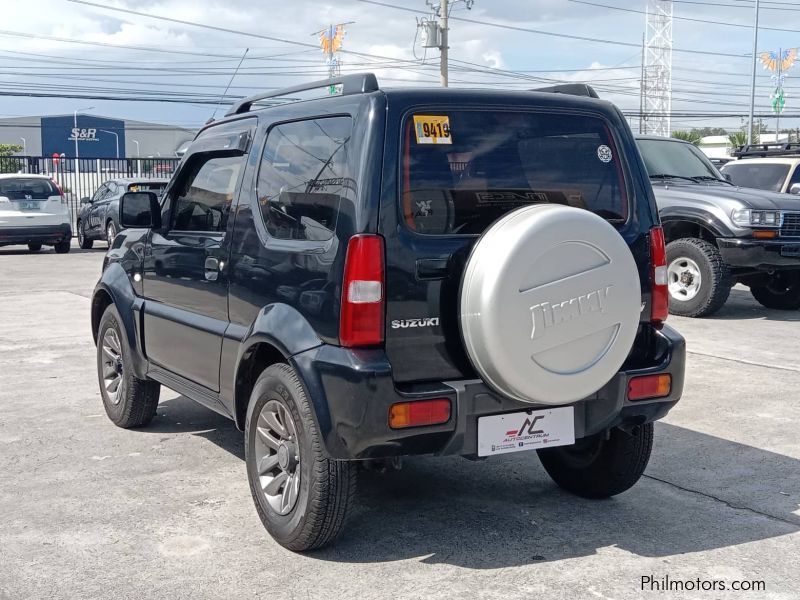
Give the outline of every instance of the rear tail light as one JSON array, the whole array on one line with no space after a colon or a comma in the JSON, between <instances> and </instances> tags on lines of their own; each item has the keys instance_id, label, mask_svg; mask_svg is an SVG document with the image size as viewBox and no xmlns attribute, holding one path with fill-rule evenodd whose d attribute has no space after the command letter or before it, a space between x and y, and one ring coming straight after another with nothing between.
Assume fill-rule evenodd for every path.
<instances>
[{"instance_id":1,"label":"rear tail light","mask_svg":"<svg viewBox=\"0 0 800 600\"><path fill-rule=\"evenodd\" d=\"M671 374L659 374L657 375L652 375L636 377L630 379L628 387L628 400L633 401L665 397L669 395L671 391Z\"/></svg>"},{"instance_id":2,"label":"rear tail light","mask_svg":"<svg viewBox=\"0 0 800 600\"><path fill-rule=\"evenodd\" d=\"M60 198L62 204L67 204L67 200L65 195L62 189L56 180L51 178L52 183L58 191Z\"/></svg>"},{"instance_id":3,"label":"rear tail light","mask_svg":"<svg viewBox=\"0 0 800 600\"><path fill-rule=\"evenodd\" d=\"M667 263L664 234L662 227L658 226L650 229L650 254L652 267L651 276L651 321L658 326L667 318L669 310L669 301L667 267Z\"/></svg>"},{"instance_id":4,"label":"rear tail light","mask_svg":"<svg viewBox=\"0 0 800 600\"><path fill-rule=\"evenodd\" d=\"M394 429L442 424L450 420L451 408L450 400L444 399L422 400L392 404L389 411L389 426Z\"/></svg>"},{"instance_id":5,"label":"rear tail light","mask_svg":"<svg viewBox=\"0 0 800 600\"><path fill-rule=\"evenodd\" d=\"M381 236L364 234L354 236L350 239L346 254L342 292L340 323L340 342L342 346L351 347L378 346L384 342L384 280L384 242Z\"/></svg>"}]
</instances>

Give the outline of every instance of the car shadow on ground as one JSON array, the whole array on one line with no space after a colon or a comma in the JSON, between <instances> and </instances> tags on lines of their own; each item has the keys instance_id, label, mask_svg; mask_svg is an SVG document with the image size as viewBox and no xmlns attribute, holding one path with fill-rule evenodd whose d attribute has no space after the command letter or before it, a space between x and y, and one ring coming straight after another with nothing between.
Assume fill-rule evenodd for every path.
<instances>
[{"instance_id":1,"label":"car shadow on ground","mask_svg":"<svg viewBox=\"0 0 800 600\"><path fill-rule=\"evenodd\" d=\"M748 288L737 288L732 289L728 301L717 313L703 319L712 320L742 320L755 319L773 321L800 321L800 311L796 310L783 311L765 308L754 299Z\"/></svg>"},{"instance_id":2,"label":"car shadow on ground","mask_svg":"<svg viewBox=\"0 0 800 600\"><path fill-rule=\"evenodd\" d=\"M237 429L233 421L222 415L216 413L183 396L174 398L160 402L157 411L157 415L148 426L138 431L153 433L183 433L192 434L206 439L244 461L244 444L243 433Z\"/></svg>"},{"instance_id":3,"label":"car shadow on ground","mask_svg":"<svg viewBox=\"0 0 800 600\"><path fill-rule=\"evenodd\" d=\"M643 557L662 557L734 546L800 532L800 493L797 476L800 460L665 423L658 423L653 457L643 480L628 492L609 500L589 501L562 492L549 479L533 453L507 455L476 463L457 457L416 457L405 460L403 469L382 474L363 470L360 474L357 501L344 532L334 546L311 554L319 560L359 563L419 559L427 563L443 563L470 568L497 568L594 555L612 546ZM244 438L231 421L181 397L161 403L158 416L145 431L163 433L191 433L206 439L243 460Z\"/></svg>"},{"instance_id":4,"label":"car shadow on ground","mask_svg":"<svg viewBox=\"0 0 800 600\"><path fill-rule=\"evenodd\" d=\"M24 255L35 256L43 254L55 254L55 249L51 246L43 246L41 250L33 252L22 246L14 246L10 247L4 247L0 248L0 257L5 256L22 256ZM105 254L108 249L105 247L101 247L90 249L84 249L73 247L70 250L70 254L97 253Z\"/></svg>"}]
</instances>

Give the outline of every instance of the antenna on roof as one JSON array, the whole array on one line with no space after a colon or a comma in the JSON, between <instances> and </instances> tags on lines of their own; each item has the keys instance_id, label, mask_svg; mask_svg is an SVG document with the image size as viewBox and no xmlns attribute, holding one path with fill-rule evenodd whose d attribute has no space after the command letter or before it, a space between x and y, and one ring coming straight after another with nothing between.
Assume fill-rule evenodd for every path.
<instances>
[{"instance_id":1,"label":"antenna on roof","mask_svg":"<svg viewBox=\"0 0 800 600\"><path fill-rule=\"evenodd\" d=\"M241 59L233 73L231 78L228 83L219 100L210 119L205 123L208 124L214 121L216 113L219 108L233 81L246 56L249 51L249 48L246 48L244 53Z\"/></svg>"}]
</instances>

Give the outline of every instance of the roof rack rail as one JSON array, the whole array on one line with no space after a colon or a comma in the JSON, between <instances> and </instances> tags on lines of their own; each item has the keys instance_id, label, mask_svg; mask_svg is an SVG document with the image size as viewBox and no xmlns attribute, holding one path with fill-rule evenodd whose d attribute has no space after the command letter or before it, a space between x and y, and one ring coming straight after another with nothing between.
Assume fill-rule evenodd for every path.
<instances>
[{"instance_id":1,"label":"roof rack rail","mask_svg":"<svg viewBox=\"0 0 800 600\"><path fill-rule=\"evenodd\" d=\"M252 96L241 100L232 106L225 116L227 116L249 112L253 104L259 101L271 98L276 98L299 92L341 85L341 92L337 96L367 93L379 90L377 79L373 73L360 73L340 76L299 85L268 93Z\"/></svg>"},{"instance_id":2,"label":"roof rack rail","mask_svg":"<svg viewBox=\"0 0 800 600\"><path fill-rule=\"evenodd\" d=\"M775 157L784 156L800 156L800 143L766 143L762 144L752 144L740 146L735 150L730 155L738 158L757 157L767 157L771 156Z\"/></svg>"},{"instance_id":3,"label":"roof rack rail","mask_svg":"<svg viewBox=\"0 0 800 600\"><path fill-rule=\"evenodd\" d=\"M567 94L595 98L599 98L599 96L595 90L588 84L576 83L570 83L566 84L561 84L540 88L533 89L529 91Z\"/></svg>"}]
</instances>

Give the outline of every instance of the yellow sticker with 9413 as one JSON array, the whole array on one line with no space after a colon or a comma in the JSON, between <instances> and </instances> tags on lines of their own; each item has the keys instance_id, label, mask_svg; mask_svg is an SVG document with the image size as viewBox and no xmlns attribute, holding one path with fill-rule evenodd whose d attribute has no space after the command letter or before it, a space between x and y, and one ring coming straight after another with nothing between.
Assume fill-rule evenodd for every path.
<instances>
[{"instance_id":1,"label":"yellow sticker with 9413","mask_svg":"<svg viewBox=\"0 0 800 600\"><path fill-rule=\"evenodd\" d=\"M431 115L414 115L414 121L416 140L418 144L452 144L452 140L449 120L449 116Z\"/></svg>"}]
</instances>

